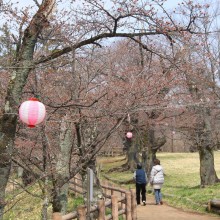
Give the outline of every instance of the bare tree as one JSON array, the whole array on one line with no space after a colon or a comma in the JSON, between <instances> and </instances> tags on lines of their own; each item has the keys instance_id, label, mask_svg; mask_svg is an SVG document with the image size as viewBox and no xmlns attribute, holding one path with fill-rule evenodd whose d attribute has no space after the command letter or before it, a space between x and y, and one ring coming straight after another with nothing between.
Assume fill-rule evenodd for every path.
<instances>
[{"instance_id":1,"label":"bare tree","mask_svg":"<svg viewBox=\"0 0 220 220\"><path fill-rule=\"evenodd\" d=\"M112 1L114 7L108 6L99 1L89 1L85 0L82 4L78 5L74 2L70 2L70 7L63 8L55 7L56 0L45 0L40 4L36 3L37 11L29 11L28 7L20 13L9 6L4 5L5 17L13 20L18 23L17 29L18 37L11 33L11 41L17 47L14 48L10 65L11 72L10 80L7 86L7 91L2 105L0 121L0 147L1 151L0 174L0 195L2 203L0 210L0 215L2 218L4 206L5 190L10 172L11 162L11 157L14 146L15 135L17 124L17 111L28 78L35 68L45 65L56 66L55 64L60 57L63 57L74 50L79 49L91 44L101 45L101 40L108 38L129 38L136 42L141 43L135 38L138 36L146 36L150 38L152 36L160 36L172 44L172 35L176 33L187 32L191 32L191 26L200 15L198 12L198 5L190 8L190 15L194 14L196 16L189 16L187 21L181 25L170 16L164 9L160 1L154 1L155 4L162 9L163 16L159 16L156 11L154 5L147 2L143 4L131 1L124 2L118 1L119 2ZM141 44L145 50L156 54L161 57L164 57L159 51L155 51L151 44ZM66 107L73 104L74 100L70 99L65 102ZM59 188L65 183L61 180L57 179L56 183ZM59 206L54 205L54 211L61 210ZM64 106L63 103L56 107ZM103 141L109 134L102 138ZM54 195L56 197L57 189ZM52 13L56 10L57 13Z\"/></svg>"}]
</instances>

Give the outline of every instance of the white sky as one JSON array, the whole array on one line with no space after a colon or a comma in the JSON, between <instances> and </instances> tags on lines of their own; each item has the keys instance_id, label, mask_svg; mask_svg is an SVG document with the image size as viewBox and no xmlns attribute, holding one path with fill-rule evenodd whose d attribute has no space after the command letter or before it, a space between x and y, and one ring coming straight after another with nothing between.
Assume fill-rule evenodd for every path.
<instances>
[{"instance_id":1,"label":"white sky","mask_svg":"<svg viewBox=\"0 0 220 220\"><path fill-rule=\"evenodd\" d=\"M19 3L19 4L21 7L26 6L32 4L30 5L35 5L35 3L31 0L11 0L11 2ZM177 3L180 3L184 1L182 0L167 0L167 2L165 4L166 7L169 8L173 8L179 4ZM43 0L38 0L39 3L43 2L41 1ZM108 0L105 0L105 2L108 2ZM67 0L66 0L67 2L69 1Z\"/></svg>"},{"instance_id":2,"label":"white sky","mask_svg":"<svg viewBox=\"0 0 220 220\"><path fill-rule=\"evenodd\" d=\"M6 2L10 2L15 3L18 8L21 8L27 6L35 6L35 10L34 11L38 8L36 8L36 2L35 4L34 0L5 0L5 4ZM186 2L190 0L166 0L166 3L165 1L164 6L169 13L169 10L172 14L172 10L179 5L177 4L185 1ZM211 2L212 6L215 5L219 6L219 0L192 0L194 4L198 2L203 3ZM62 0L63 3L61 5L62 8L69 7L70 1L68 0ZM153 4L153 0L142 0L140 1L147 2L152 2ZM108 1L110 4L110 0L103 0L108 6ZM79 3L81 2L80 0L76 0L75 3ZM40 3L43 1L41 0L36 0ZM60 2L61 0L57 0L57 2ZM1 23L1 18L0 20L0 25Z\"/></svg>"}]
</instances>

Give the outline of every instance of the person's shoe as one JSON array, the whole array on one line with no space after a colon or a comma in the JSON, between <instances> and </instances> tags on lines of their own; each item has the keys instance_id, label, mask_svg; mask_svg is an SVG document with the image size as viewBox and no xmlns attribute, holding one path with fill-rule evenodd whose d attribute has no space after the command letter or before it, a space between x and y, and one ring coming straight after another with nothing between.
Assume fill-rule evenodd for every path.
<instances>
[{"instance_id":1,"label":"person's shoe","mask_svg":"<svg viewBox=\"0 0 220 220\"><path fill-rule=\"evenodd\" d=\"M146 201L143 201L143 206L147 205L146 204Z\"/></svg>"},{"instance_id":2,"label":"person's shoe","mask_svg":"<svg viewBox=\"0 0 220 220\"><path fill-rule=\"evenodd\" d=\"M160 205L160 203L156 203L156 205Z\"/></svg>"},{"instance_id":3,"label":"person's shoe","mask_svg":"<svg viewBox=\"0 0 220 220\"><path fill-rule=\"evenodd\" d=\"M163 205L163 201L160 201L160 204Z\"/></svg>"}]
</instances>

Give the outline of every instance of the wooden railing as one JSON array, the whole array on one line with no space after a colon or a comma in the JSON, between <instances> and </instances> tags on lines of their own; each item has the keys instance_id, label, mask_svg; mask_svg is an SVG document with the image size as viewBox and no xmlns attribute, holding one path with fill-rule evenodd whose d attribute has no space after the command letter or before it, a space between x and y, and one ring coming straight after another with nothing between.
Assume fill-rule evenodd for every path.
<instances>
[{"instance_id":1,"label":"wooden railing","mask_svg":"<svg viewBox=\"0 0 220 220\"><path fill-rule=\"evenodd\" d=\"M111 156L111 157L123 155L123 149L122 148L114 147L115 148L107 149L106 149L100 152L99 155L104 156Z\"/></svg>"},{"instance_id":2,"label":"wooden railing","mask_svg":"<svg viewBox=\"0 0 220 220\"><path fill-rule=\"evenodd\" d=\"M101 185L103 189L105 199L99 200L96 205L90 208L90 213L97 212L98 214L98 220L114 220L118 219L119 216L123 215L126 220L137 220L136 201L135 194L135 190L125 190L115 187L105 185ZM76 211L71 213L69 213L63 216L59 213L53 213L53 220L68 220L75 219L84 220L88 219L87 216L87 207L84 205L80 205L82 206L78 206ZM75 188L74 186L70 187L70 191L71 190L78 193L83 194L86 192L79 190L80 186L80 184L76 181L80 181L76 179L75 180ZM111 208L111 214L106 215L106 209L107 207ZM74 180L69 183L74 184Z\"/></svg>"},{"instance_id":3,"label":"wooden railing","mask_svg":"<svg viewBox=\"0 0 220 220\"><path fill-rule=\"evenodd\" d=\"M80 176L75 176L75 177L70 180L72 181L69 181L69 190L73 191L73 193L74 191L76 195L80 194L84 196L85 196L86 192L86 191L83 190L82 182L82 178L81 180Z\"/></svg>"}]
</instances>

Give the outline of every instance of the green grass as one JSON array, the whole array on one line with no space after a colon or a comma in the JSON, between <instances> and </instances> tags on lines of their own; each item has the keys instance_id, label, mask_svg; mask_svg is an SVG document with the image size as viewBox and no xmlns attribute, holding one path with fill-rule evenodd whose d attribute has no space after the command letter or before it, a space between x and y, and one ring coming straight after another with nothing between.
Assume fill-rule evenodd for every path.
<instances>
[{"instance_id":1,"label":"green grass","mask_svg":"<svg viewBox=\"0 0 220 220\"><path fill-rule=\"evenodd\" d=\"M200 168L199 161L199 157L198 153L178 153L170 154L162 153L157 155L161 162L166 172L165 183L163 189L164 197L170 204L185 209L192 209L201 212L205 212L205 207L208 201L214 198L220 198L220 184L217 184L203 188L200 187L200 179L199 172ZM220 152L215 152L215 168L218 176L220 177Z\"/></svg>"},{"instance_id":2,"label":"green grass","mask_svg":"<svg viewBox=\"0 0 220 220\"><path fill-rule=\"evenodd\" d=\"M4 220L23 220L27 219L28 220L40 220L42 219L41 214L42 204L43 202L41 198L32 196L32 195L26 192L21 192L21 190L12 190L7 198L7 200L10 203L6 206L5 211L7 211L4 215ZM70 194L68 202L67 213L71 212L76 210L77 206L83 204L83 198L81 197L74 197L73 194ZM28 188L29 192L36 195L40 196L41 192L37 184L33 185L35 186L29 187ZM51 203L48 208L48 219L51 219L52 212L52 208ZM16 197L14 196L17 195Z\"/></svg>"},{"instance_id":3,"label":"green grass","mask_svg":"<svg viewBox=\"0 0 220 220\"><path fill-rule=\"evenodd\" d=\"M203 213L207 210L205 208L209 200L216 198L220 198L220 184L216 184L205 188L200 188L200 179L199 172L200 168L199 163L199 157L198 153L158 153L157 155L161 162L161 164L164 168L165 172L165 182L163 187L162 192L164 196L164 200L169 204L173 206L181 208L185 210L195 211ZM122 180L128 180L132 177L133 173L129 172L118 172L106 173L111 168L115 167L119 167L126 161L118 160L122 157L118 158L102 158L98 161L102 164L102 172L109 176L111 179ZM215 167L218 177L220 177L220 152L215 152ZM127 187L135 188L134 183L126 186ZM150 189L149 184L146 188ZM113 160L118 161L114 163Z\"/></svg>"},{"instance_id":4,"label":"green grass","mask_svg":"<svg viewBox=\"0 0 220 220\"><path fill-rule=\"evenodd\" d=\"M28 187L28 190L33 194L38 195L35 197L31 195L26 192L22 192L21 190L16 189L11 192L7 198L8 204L5 209L6 213L4 215L4 220L26 220L24 219L31 220L42 220L41 216L42 200L37 196L40 196L40 192L39 187L36 186L32 187ZM51 210L51 206L50 208L47 210Z\"/></svg>"},{"instance_id":5,"label":"green grass","mask_svg":"<svg viewBox=\"0 0 220 220\"><path fill-rule=\"evenodd\" d=\"M103 175L101 175L101 179L105 175L107 175L107 177L115 183L117 183L122 186L128 188L133 185L129 184L125 185L120 184L120 182L124 182L131 179L133 176L133 172L129 171L121 172L108 172L111 168L120 167L125 163L125 160L123 160L124 156L119 156L121 157L103 157L98 159L98 164L99 164L101 168L101 172Z\"/></svg>"},{"instance_id":6,"label":"green grass","mask_svg":"<svg viewBox=\"0 0 220 220\"><path fill-rule=\"evenodd\" d=\"M79 196L79 197L70 196L68 199L68 202L67 213L71 212L76 210L78 206L84 204L84 202L83 197Z\"/></svg>"}]
</instances>

